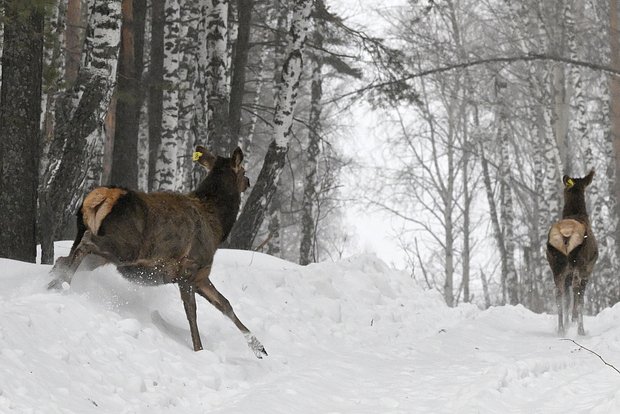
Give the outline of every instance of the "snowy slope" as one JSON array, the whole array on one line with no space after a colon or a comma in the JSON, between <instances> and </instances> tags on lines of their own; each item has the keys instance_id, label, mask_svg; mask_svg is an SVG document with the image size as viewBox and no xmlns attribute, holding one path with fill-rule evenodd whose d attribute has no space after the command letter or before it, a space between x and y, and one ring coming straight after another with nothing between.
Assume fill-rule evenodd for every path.
<instances>
[{"instance_id":1,"label":"snowy slope","mask_svg":"<svg viewBox=\"0 0 620 414\"><path fill-rule=\"evenodd\" d=\"M236 414L397 413L620 413L620 375L603 364L597 357L554 335L555 316L534 314L519 306L479 310L472 305L447 309L438 293L421 290L407 275L390 269L373 256L359 256L337 263L323 263L303 267L256 253L222 250L216 256L212 280L233 305L238 316L264 344L270 356L263 360L256 359L233 324L199 297L198 322L206 350L195 354L191 349L189 330L176 286L138 287L123 280L111 266L77 274L68 292L47 292L49 266L27 264L0 258L0 413L232 413ZM620 369L620 305L585 320L588 336L578 339L573 328L569 335ZM71 243L64 242L58 248L66 250Z\"/></svg>"}]
</instances>

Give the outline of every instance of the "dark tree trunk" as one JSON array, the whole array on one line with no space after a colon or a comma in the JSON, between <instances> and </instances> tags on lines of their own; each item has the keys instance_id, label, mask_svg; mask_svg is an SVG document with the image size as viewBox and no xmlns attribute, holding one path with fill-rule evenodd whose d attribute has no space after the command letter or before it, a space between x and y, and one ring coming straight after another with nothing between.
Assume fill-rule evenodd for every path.
<instances>
[{"instance_id":1,"label":"dark tree trunk","mask_svg":"<svg viewBox=\"0 0 620 414\"><path fill-rule=\"evenodd\" d=\"M163 94L164 39L165 13L165 0L153 0L151 9L152 15L150 61L149 69L148 114L149 146L149 155L148 182L149 190L153 190L155 186L155 179L158 150L161 144L162 128Z\"/></svg>"},{"instance_id":2,"label":"dark tree trunk","mask_svg":"<svg viewBox=\"0 0 620 414\"><path fill-rule=\"evenodd\" d=\"M616 234L620 234L620 78L616 75L610 75L610 92L611 97L610 106L610 110L611 132L615 157L615 183L616 213ZM620 25L619 6L616 0L610 0L610 40L611 62L612 67L616 69L620 69ZM620 258L620 237L616 241L616 256Z\"/></svg>"},{"instance_id":3,"label":"dark tree trunk","mask_svg":"<svg viewBox=\"0 0 620 414\"><path fill-rule=\"evenodd\" d=\"M239 141L239 136L241 128L241 113L245 88L246 69L248 58L250 34L251 15L253 4L253 0L238 0L238 34L235 49L231 87L229 109L229 124L233 141Z\"/></svg>"},{"instance_id":4,"label":"dark tree trunk","mask_svg":"<svg viewBox=\"0 0 620 414\"><path fill-rule=\"evenodd\" d=\"M31 5L24 5L22 0L11 0L4 2L4 38L2 60L2 84L0 94L0 205L2 209L0 216L0 257L32 262L36 262L36 214L38 171L38 145L40 133L40 121L44 19L43 10Z\"/></svg>"},{"instance_id":5,"label":"dark tree trunk","mask_svg":"<svg viewBox=\"0 0 620 414\"><path fill-rule=\"evenodd\" d=\"M65 79L69 86L73 85L77 79L81 56L84 33L82 14L82 0L67 0L67 20L65 36L66 40Z\"/></svg>"},{"instance_id":6,"label":"dark tree trunk","mask_svg":"<svg viewBox=\"0 0 620 414\"><path fill-rule=\"evenodd\" d=\"M254 242L256 236L264 219L266 211L266 207L270 204L275 193L277 179L285 163L285 158L288 147L281 147L276 145L275 141L272 141L269 147L261 170L256 183L253 187L252 191L245 204L243 210L232 231L230 237L230 243L228 247L232 248L250 250Z\"/></svg>"},{"instance_id":7,"label":"dark tree trunk","mask_svg":"<svg viewBox=\"0 0 620 414\"><path fill-rule=\"evenodd\" d=\"M113 143L112 167L110 181L113 184L137 189L138 167L138 158L137 149L140 113L143 97L141 85L141 77L143 69L143 56L144 34L146 11L146 0L122 0L122 17L121 40L117 78L115 131Z\"/></svg>"},{"instance_id":8,"label":"dark tree trunk","mask_svg":"<svg viewBox=\"0 0 620 414\"><path fill-rule=\"evenodd\" d=\"M318 158L320 151L320 142L322 103L322 68L323 64L321 52L323 44L325 26L318 21L314 33L314 45L317 51L312 64L311 99L309 122L308 143L305 166L305 178L302 208L300 253L300 264L305 265L315 261L314 242L316 238L316 227L314 211L314 207L317 202L317 180Z\"/></svg>"},{"instance_id":9,"label":"dark tree trunk","mask_svg":"<svg viewBox=\"0 0 620 414\"><path fill-rule=\"evenodd\" d=\"M41 263L52 263L54 256L53 240L57 230L63 228L75 211L84 191L89 154L87 146L87 137L100 126L110 102L112 86L116 77L116 62L120 38L120 0L100 0L95 2L89 21L90 28L84 50L87 54L86 65L80 68L75 86L61 94L57 100L54 136L49 149L50 166L44 171L41 179L43 183L39 195L39 224L42 254Z\"/></svg>"}]
</instances>

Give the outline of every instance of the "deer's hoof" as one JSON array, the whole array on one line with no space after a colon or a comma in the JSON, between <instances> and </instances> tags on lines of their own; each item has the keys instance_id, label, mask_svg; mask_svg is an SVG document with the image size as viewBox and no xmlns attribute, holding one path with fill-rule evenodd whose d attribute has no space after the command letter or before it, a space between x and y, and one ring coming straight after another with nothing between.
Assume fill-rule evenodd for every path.
<instances>
[{"instance_id":1,"label":"deer's hoof","mask_svg":"<svg viewBox=\"0 0 620 414\"><path fill-rule=\"evenodd\" d=\"M262 359L264 355L265 356L269 356L268 355L264 347L257 338L253 335L246 335L247 341L248 341L248 345L258 359Z\"/></svg>"},{"instance_id":2,"label":"deer's hoof","mask_svg":"<svg viewBox=\"0 0 620 414\"><path fill-rule=\"evenodd\" d=\"M48 284L47 289L50 290L54 289L57 290L68 290L70 287L69 283L68 283L64 280L60 278L58 278L53 280Z\"/></svg>"}]
</instances>

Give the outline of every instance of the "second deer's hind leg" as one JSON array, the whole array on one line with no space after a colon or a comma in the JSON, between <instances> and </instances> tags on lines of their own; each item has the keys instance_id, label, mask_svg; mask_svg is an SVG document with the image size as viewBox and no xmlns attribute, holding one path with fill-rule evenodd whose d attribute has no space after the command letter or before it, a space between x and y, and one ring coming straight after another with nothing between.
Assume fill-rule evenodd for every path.
<instances>
[{"instance_id":1,"label":"second deer's hind leg","mask_svg":"<svg viewBox=\"0 0 620 414\"><path fill-rule=\"evenodd\" d=\"M214 286L209 279L211 267L209 266L200 269L196 279L196 292L201 295L231 320L244 335L250 348L259 359L268 355L263 346L258 340L238 318L235 313L230 303Z\"/></svg>"},{"instance_id":2,"label":"second deer's hind leg","mask_svg":"<svg viewBox=\"0 0 620 414\"><path fill-rule=\"evenodd\" d=\"M579 274L576 270L572 283L573 294L574 300L573 298L572 320L573 322L577 321L578 325L578 335L585 335L585 330L583 324L583 309L585 288L587 284L587 280L583 278L579 277Z\"/></svg>"},{"instance_id":3,"label":"second deer's hind leg","mask_svg":"<svg viewBox=\"0 0 620 414\"><path fill-rule=\"evenodd\" d=\"M566 275L560 274L554 276L556 287L555 291L556 297L556 304L558 315L558 335L564 335L566 331L565 316L566 314L567 316L566 301L567 296L565 279Z\"/></svg>"}]
</instances>

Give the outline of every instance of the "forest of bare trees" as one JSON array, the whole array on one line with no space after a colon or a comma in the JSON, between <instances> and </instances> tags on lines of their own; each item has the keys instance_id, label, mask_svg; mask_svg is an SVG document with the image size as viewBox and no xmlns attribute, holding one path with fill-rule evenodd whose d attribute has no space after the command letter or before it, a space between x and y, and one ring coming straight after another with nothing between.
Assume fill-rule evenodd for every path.
<instances>
[{"instance_id":1,"label":"forest of bare trees","mask_svg":"<svg viewBox=\"0 0 620 414\"><path fill-rule=\"evenodd\" d=\"M543 253L550 224L560 217L562 202L562 174L584 175L593 167L596 171L595 184L588 194L589 208L601 251L594 278L587 294L589 311L595 313L620 300L618 211L616 207L620 169L616 167L620 138L617 85L620 52L616 1L598 2L575 0L509 2L448 0L436 2L408 2L405 7L389 14L391 36L402 46L407 83L417 94L413 102L405 104L399 99L389 111L393 133L389 141L401 157L384 175L382 183L391 183L378 206L402 218L406 225L400 236L414 276L443 292L447 304L474 301L488 304L521 304L536 311L553 311L553 282Z\"/></svg>"},{"instance_id":2,"label":"forest of bare trees","mask_svg":"<svg viewBox=\"0 0 620 414\"><path fill-rule=\"evenodd\" d=\"M499 0L409 0L379 13L383 21L369 20L365 26L348 21L343 4L309 0L6 0L2 6L0 113L0 256L34 263L39 245L43 264L54 261L54 240L72 239L75 213L85 193L97 185L116 185L148 191L192 191L202 174L192 163L192 149L199 143L224 156L241 145L252 183L226 247L261 251L303 264L340 257L350 246L345 216L352 203L366 203L369 210L378 208L404 223L397 235L412 276L428 287L440 290L449 306L472 301L481 305L520 304L538 312L554 310L553 283L544 255L547 229L561 215L562 174L579 176L594 168L597 172L588 194L589 209L601 254L587 293L586 307L593 314L620 301L620 208L620 101L620 36L618 1L563 0L507 2ZM388 163L368 172L357 169L354 151L341 149L349 126L356 123L356 106L368 106L382 118L380 139L388 153ZM359 175L358 189L342 189L344 171ZM378 24L385 29L381 38L367 34Z\"/></svg>"}]
</instances>

